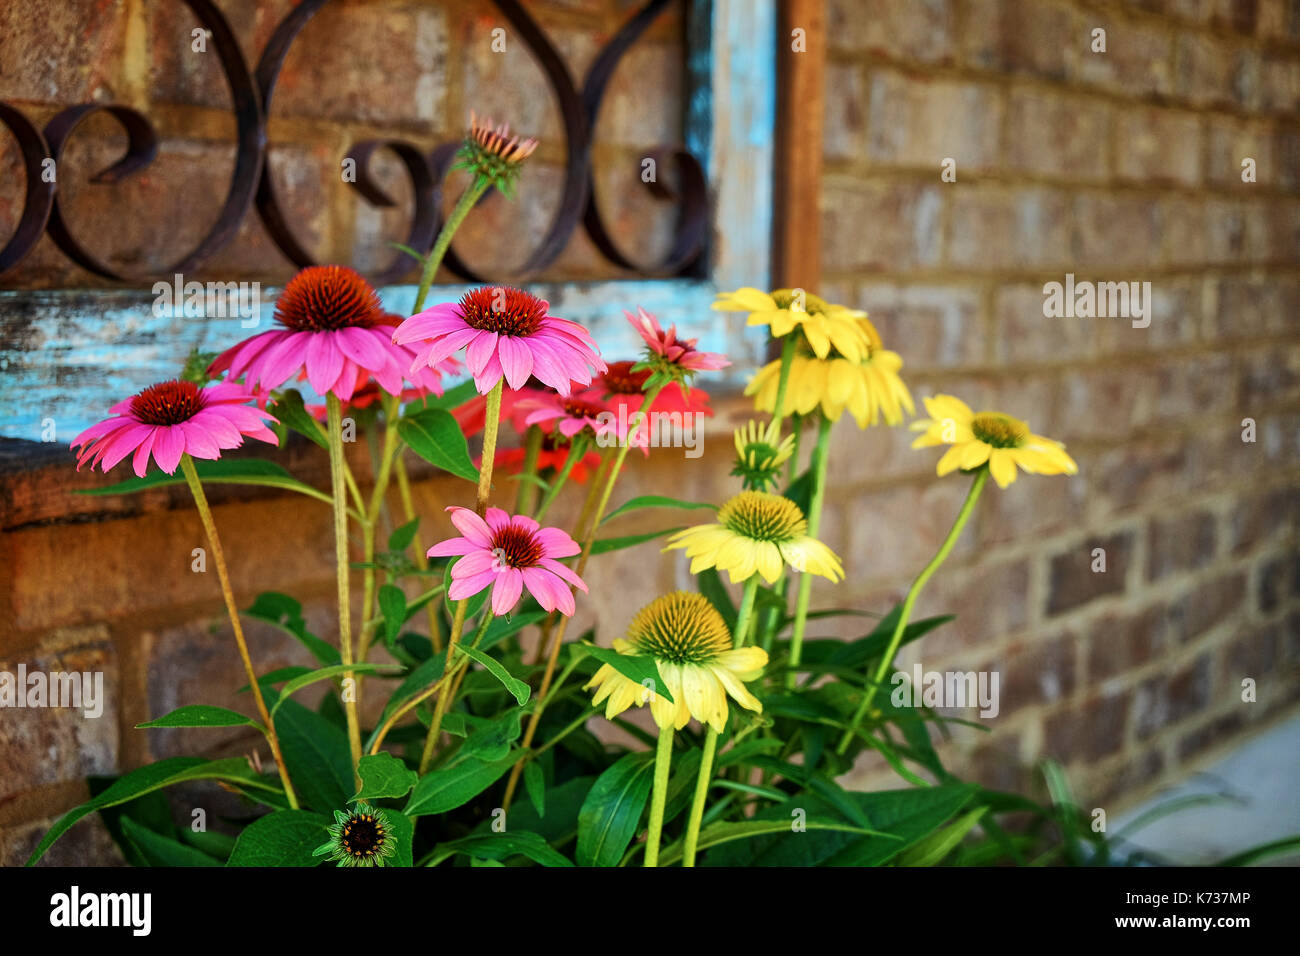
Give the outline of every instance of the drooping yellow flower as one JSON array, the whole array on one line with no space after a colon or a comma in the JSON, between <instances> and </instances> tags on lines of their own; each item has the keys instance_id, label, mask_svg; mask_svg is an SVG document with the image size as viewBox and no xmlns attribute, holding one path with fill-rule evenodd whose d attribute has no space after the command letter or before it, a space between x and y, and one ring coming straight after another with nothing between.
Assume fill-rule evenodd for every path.
<instances>
[{"instance_id":1,"label":"drooping yellow flower","mask_svg":"<svg viewBox=\"0 0 1300 956\"><path fill-rule=\"evenodd\" d=\"M905 409L908 414L914 413L914 402L899 374L903 361L897 353L884 349L875 330L862 320L870 344L866 356L858 362L836 355L824 358L797 353L793 356L784 405L784 411L806 415L819 408L828 419L836 422L847 409L861 429L874 425L882 419L891 427L902 423ZM779 385L781 363L778 359L762 368L746 387L745 395L755 397L756 410L772 414Z\"/></svg>"},{"instance_id":2,"label":"drooping yellow flower","mask_svg":"<svg viewBox=\"0 0 1300 956\"><path fill-rule=\"evenodd\" d=\"M752 420L735 431L734 438L737 457L731 475L743 477L743 488L764 491L779 478L782 465L790 458L794 450L794 434L779 437L779 423L773 420L765 424Z\"/></svg>"},{"instance_id":3,"label":"drooping yellow flower","mask_svg":"<svg viewBox=\"0 0 1300 956\"><path fill-rule=\"evenodd\" d=\"M610 664L603 664L583 689L597 688L592 705L604 703L607 720L634 705L643 706L648 700L657 726L682 729L692 717L721 733L729 715L728 695L746 709L761 713L762 703L745 688L744 683L756 679L768 662L768 653L757 647L732 648L732 636L720 614L703 595L682 591L675 591L657 598L638 612L630 623L626 639L614 640L614 648L620 653L652 657L673 701L626 677Z\"/></svg>"},{"instance_id":4,"label":"drooping yellow flower","mask_svg":"<svg viewBox=\"0 0 1300 956\"><path fill-rule=\"evenodd\" d=\"M807 534L807 521L797 504L782 496L760 491L744 491L729 500L719 509L717 522L688 528L671 536L665 551L682 547L691 560L691 574L713 567L729 572L731 583L739 583L758 573L770 584L776 581L786 564L797 571L817 574L836 582L844 577L840 560L829 547Z\"/></svg>"},{"instance_id":5,"label":"drooping yellow flower","mask_svg":"<svg viewBox=\"0 0 1300 956\"><path fill-rule=\"evenodd\" d=\"M913 443L913 449L945 444L951 446L938 462L937 472L941 477L956 469L973 470L987 464L990 473L1000 487L1005 488L1017 478L1017 467L1031 474L1076 474L1078 466L1065 451L1063 443L1033 433L1026 422L999 412L983 411L975 414L963 401L949 395L924 398L924 403L930 418L912 423L911 428L922 433Z\"/></svg>"},{"instance_id":6,"label":"drooping yellow flower","mask_svg":"<svg viewBox=\"0 0 1300 956\"><path fill-rule=\"evenodd\" d=\"M834 350L841 355L855 361L865 358L870 348L869 334L864 327L867 313L830 303L814 295L797 290L783 289L768 293L748 286L732 292L719 294L711 308L722 311L749 313L747 323L751 326L768 326L773 336L782 337L799 328L815 356L825 358Z\"/></svg>"}]
</instances>

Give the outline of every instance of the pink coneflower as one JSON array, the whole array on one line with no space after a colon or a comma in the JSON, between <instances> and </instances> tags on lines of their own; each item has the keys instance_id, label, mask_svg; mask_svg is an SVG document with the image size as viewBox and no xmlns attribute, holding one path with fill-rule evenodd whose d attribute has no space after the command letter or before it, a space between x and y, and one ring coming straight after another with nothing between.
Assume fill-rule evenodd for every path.
<instances>
[{"instance_id":1,"label":"pink coneflower","mask_svg":"<svg viewBox=\"0 0 1300 956\"><path fill-rule=\"evenodd\" d=\"M273 444L279 444L276 435L265 425L264 420L277 421L270 413L248 404L254 396L247 388L234 384L215 384L202 388L189 381L170 381L154 385L112 407L109 413L119 416L99 422L79 434L70 447L85 446L78 456L78 470L90 459L92 469L99 464L105 473L132 452L135 475L144 477L151 455L165 473L173 475L183 454L202 459L219 459L221 451L241 446L246 435Z\"/></svg>"},{"instance_id":2,"label":"pink coneflower","mask_svg":"<svg viewBox=\"0 0 1300 956\"><path fill-rule=\"evenodd\" d=\"M678 339L674 324L665 332L653 315L639 306L636 315L625 311L625 316L642 337L651 352L667 363L690 372L721 369L731 364L723 355L696 349L695 345L698 339Z\"/></svg>"},{"instance_id":3,"label":"pink coneflower","mask_svg":"<svg viewBox=\"0 0 1300 956\"><path fill-rule=\"evenodd\" d=\"M416 343L417 360L413 368L423 365L434 366L465 347L466 362L481 395L489 393L503 377L510 388L521 389L531 376L564 394L570 393L572 380L589 385L593 370L604 371L605 365L591 336L579 323L548 315L548 303L520 289L486 286L470 291L457 303L441 303L405 320L392 337L394 344Z\"/></svg>"},{"instance_id":4,"label":"pink coneflower","mask_svg":"<svg viewBox=\"0 0 1300 956\"><path fill-rule=\"evenodd\" d=\"M256 335L223 352L208 369L212 375L227 370L229 380L243 376L248 385L272 390L302 372L315 391L322 395L331 392L346 402L372 375L389 394L400 394L405 376L419 387L440 388L439 362L425 364L431 375L419 376L412 366L412 353L392 343L394 316L384 312L374 288L355 271L341 265L307 267L290 280L276 301L275 320L284 327Z\"/></svg>"},{"instance_id":5,"label":"pink coneflower","mask_svg":"<svg viewBox=\"0 0 1300 956\"><path fill-rule=\"evenodd\" d=\"M564 531L554 528L543 528L532 518L522 515L511 516L499 508L489 507L482 519L470 508L452 506L447 508L453 523L463 536L442 541L428 550L428 557L461 556L451 570L452 582L447 596L452 600L466 599L492 585L491 608L497 617L508 613L519 600L525 587L545 610L572 616L575 606L570 585L587 592L587 587L580 577L556 559L579 554L580 546Z\"/></svg>"}]
</instances>

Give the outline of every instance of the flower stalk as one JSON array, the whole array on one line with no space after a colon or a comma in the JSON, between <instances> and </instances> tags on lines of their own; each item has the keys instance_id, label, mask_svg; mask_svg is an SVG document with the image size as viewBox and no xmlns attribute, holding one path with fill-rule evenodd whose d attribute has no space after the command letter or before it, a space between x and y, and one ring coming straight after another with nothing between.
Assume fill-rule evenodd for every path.
<instances>
[{"instance_id":1,"label":"flower stalk","mask_svg":"<svg viewBox=\"0 0 1300 956\"><path fill-rule=\"evenodd\" d=\"M694 867L700 828L711 780L719 733L708 727L684 841L682 867ZM756 596L759 578L754 574L746 582L737 616L732 645L739 648L746 645Z\"/></svg>"},{"instance_id":2,"label":"flower stalk","mask_svg":"<svg viewBox=\"0 0 1300 956\"><path fill-rule=\"evenodd\" d=\"M334 518L337 590L341 662L346 666L354 664L350 606L349 560L347 510L345 495L345 474L347 469L342 440L341 401L331 392L326 395L327 405L327 433L331 472ZM344 694L344 705L349 743L354 769L361 756L360 727L355 693ZM343 676L348 686L356 690L356 674L347 670Z\"/></svg>"},{"instance_id":3,"label":"flower stalk","mask_svg":"<svg viewBox=\"0 0 1300 956\"><path fill-rule=\"evenodd\" d=\"M915 602L925 584L947 558L972 513L989 476L989 468L981 467L975 474L966 498L952 527L936 554L923 569L910 587L903 604L889 644L871 681L865 686L863 698L836 748L837 754L844 754L871 704L877 688L888 674L899 647Z\"/></svg>"},{"instance_id":4,"label":"flower stalk","mask_svg":"<svg viewBox=\"0 0 1300 956\"><path fill-rule=\"evenodd\" d=\"M825 415L819 415L819 431L812 464L813 472L813 486L807 518L809 534L814 537L818 535L825 498L830 436L832 423ZM795 670L800 663L809 607L812 576L805 574L800 577L797 595L795 617L789 650L789 661L786 682L787 689L793 689L795 682Z\"/></svg>"},{"instance_id":5,"label":"flower stalk","mask_svg":"<svg viewBox=\"0 0 1300 956\"><path fill-rule=\"evenodd\" d=\"M221 544L208 501L190 455L182 454L180 465L193 497L212 551L224 600L238 648L263 725L290 807L297 810L298 802L280 748L277 734L254 669L244 636Z\"/></svg>"}]
</instances>

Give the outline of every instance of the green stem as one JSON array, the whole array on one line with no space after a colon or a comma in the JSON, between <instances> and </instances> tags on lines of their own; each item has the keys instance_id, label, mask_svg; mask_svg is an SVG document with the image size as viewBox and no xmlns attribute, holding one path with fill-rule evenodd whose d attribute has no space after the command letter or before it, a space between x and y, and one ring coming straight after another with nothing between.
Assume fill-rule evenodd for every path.
<instances>
[{"instance_id":1,"label":"green stem","mask_svg":"<svg viewBox=\"0 0 1300 956\"><path fill-rule=\"evenodd\" d=\"M590 520L575 570L579 578L583 574L602 519L625 460L642 422L649 422L649 411L645 415L638 418L608 466L608 475L596 504L591 511ZM527 752L535 736L544 710L542 705L551 686L569 617L561 614L554 633L546 666L538 693L539 705L532 711L520 748ZM507 784L503 805L508 812L523 766L523 762L516 762ZM648 411L663 388L660 384L648 392L641 408Z\"/></svg>"},{"instance_id":2,"label":"green stem","mask_svg":"<svg viewBox=\"0 0 1300 956\"><path fill-rule=\"evenodd\" d=\"M400 446L394 463L399 493L407 523L411 522L416 516L409 478L403 459L403 450ZM425 606L433 652L437 653L442 650L442 639L439 609L433 601ZM417 566L427 565L428 561L418 528L412 538L412 548L418 559Z\"/></svg>"},{"instance_id":3,"label":"green stem","mask_svg":"<svg viewBox=\"0 0 1300 956\"><path fill-rule=\"evenodd\" d=\"M829 441L832 423L825 415L819 415L819 432L812 464L813 472L813 486L807 523L809 536L817 538L825 497L827 469L829 454ZM786 675L787 689L793 689L795 681L795 669L800 662L810 600L812 574L805 573L800 576L794 624L789 651L789 669Z\"/></svg>"},{"instance_id":4,"label":"green stem","mask_svg":"<svg viewBox=\"0 0 1300 956\"><path fill-rule=\"evenodd\" d=\"M380 514L391 478L394 461L400 449L396 424L398 401L395 397L385 395L381 399L385 413L384 443L379 456L379 465L363 527L364 545L364 562L368 565L364 572L363 583L363 610L361 618L363 624L370 621L374 611L376 575L374 566L375 537ZM364 630L359 641L358 660L365 662L369 648L371 632Z\"/></svg>"},{"instance_id":5,"label":"green stem","mask_svg":"<svg viewBox=\"0 0 1300 956\"><path fill-rule=\"evenodd\" d=\"M253 666L242 629L224 556L215 524L207 499L191 457L183 453L179 462L192 494L212 551L220 585L238 648L264 728L290 807L297 809L298 803L280 748L277 734Z\"/></svg>"},{"instance_id":6,"label":"green stem","mask_svg":"<svg viewBox=\"0 0 1300 956\"><path fill-rule=\"evenodd\" d=\"M537 465L544 434L538 425L529 425L525 441L525 455L520 475L520 479L515 508L515 514L532 514L538 488L530 479L536 475Z\"/></svg>"},{"instance_id":7,"label":"green stem","mask_svg":"<svg viewBox=\"0 0 1300 956\"><path fill-rule=\"evenodd\" d=\"M487 396L483 446L476 500L476 510L480 518L484 516L490 496L495 454L498 436L504 381L504 377L499 379Z\"/></svg>"},{"instance_id":8,"label":"green stem","mask_svg":"<svg viewBox=\"0 0 1300 956\"><path fill-rule=\"evenodd\" d=\"M665 810L674 735L674 729L671 722L660 730L656 752L652 797L644 862L644 867L657 867L663 822Z\"/></svg>"},{"instance_id":9,"label":"green stem","mask_svg":"<svg viewBox=\"0 0 1300 956\"><path fill-rule=\"evenodd\" d=\"M963 505L952 527L938 551L917 577L908 591L890 641L873 678L864 689L864 696L853 717L837 746L837 753L842 755L847 749L874 697L876 690L891 668L916 600L925 584L948 556L973 511L988 478L989 473L987 467L982 467L976 473Z\"/></svg>"},{"instance_id":10,"label":"green stem","mask_svg":"<svg viewBox=\"0 0 1300 956\"><path fill-rule=\"evenodd\" d=\"M798 335L797 331L792 331L784 338L782 351L777 393L775 399L772 414L773 421L780 422L784 419L784 410L793 358L798 340Z\"/></svg>"},{"instance_id":11,"label":"green stem","mask_svg":"<svg viewBox=\"0 0 1300 956\"><path fill-rule=\"evenodd\" d=\"M713 764L719 733L710 727L707 732L693 800L684 841L683 867L693 867L700 828L712 776ZM746 643L760 576L754 574L746 581L737 615L733 641L733 647L743 647Z\"/></svg>"},{"instance_id":12,"label":"green stem","mask_svg":"<svg viewBox=\"0 0 1300 956\"><path fill-rule=\"evenodd\" d=\"M450 697L448 681L451 675L452 662L463 631L467 611L468 599L461 599L457 603L446 652L443 675L439 680L444 686L443 692L439 695L426 739L418 769L420 774L425 773L433 757Z\"/></svg>"},{"instance_id":13,"label":"green stem","mask_svg":"<svg viewBox=\"0 0 1300 956\"><path fill-rule=\"evenodd\" d=\"M588 445L588 441L584 433L580 432L572 440L569 452L560 472L554 479L534 518L540 523L551 506L554 502L573 469L586 453Z\"/></svg>"},{"instance_id":14,"label":"green stem","mask_svg":"<svg viewBox=\"0 0 1300 956\"><path fill-rule=\"evenodd\" d=\"M354 663L351 628L347 514L345 495L345 472L347 468L343 448L341 426L341 402L332 391L326 394L327 407L328 437L334 511L335 548L337 569L338 620L341 662L348 666ZM360 729L355 694L345 695L344 702L348 736L354 770L361 755ZM351 688L356 688L356 675L349 671L343 675Z\"/></svg>"},{"instance_id":15,"label":"green stem","mask_svg":"<svg viewBox=\"0 0 1300 956\"><path fill-rule=\"evenodd\" d=\"M419 313L422 309L435 276L455 233L475 204L491 184L486 180L477 177L461 196L438 236L433 248L424 261L424 266L412 313Z\"/></svg>"}]
</instances>

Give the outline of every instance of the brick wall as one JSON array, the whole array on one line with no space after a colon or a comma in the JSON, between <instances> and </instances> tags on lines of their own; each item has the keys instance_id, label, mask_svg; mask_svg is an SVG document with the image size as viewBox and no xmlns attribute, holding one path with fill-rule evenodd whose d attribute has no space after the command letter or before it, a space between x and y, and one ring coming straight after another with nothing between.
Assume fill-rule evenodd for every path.
<instances>
[{"instance_id":1,"label":"brick wall","mask_svg":"<svg viewBox=\"0 0 1300 956\"><path fill-rule=\"evenodd\" d=\"M1036 431L1066 441L1081 470L1071 479L1025 476L1006 491L991 489L951 560L920 601L921 612L956 611L960 618L907 655L934 670L998 669L1003 707L989 735L958 731L949 750L958 763L1003 786L1024 787L1031 762L1049 755L1065 762L1082 800L1130 800L1188 772L1213 752L1294 708L1300 692L1300 565L1296 535L1300 469L1300 4L1288 0L1102 3L1043 0L831 0L822 225L827 296L869 310L918 396L942 391L1028 419ZM944 535L965 489L961 480L933 478L934 452L905 452L905 434L839 429L830 539L854 569L849 601L886 606ZM1081 281L1150 281L1155 313L1145 330L1124 319L1045 319L1043 285L1070 272ZM906 538L898 519L908 514L924 529L920 540ZM1258 702L1240 700L1245 676L1258 681ZM1093 28L1105 29L1106 53L1091 52ZM956 183L940 180L943 159L956 160ZM1257 182L1241 181L1245 156L1256 160ZM1106 551L1106 573L1090 571L1096 547ZM1241 441L1245 418L1256 422L1256 443Z\"/></svg>"},{"instance_id":2,"label":"brick wall","mask_svg":"<svg viewBox=\"0 0 1300 956\"><path fill-rule=\"evenodd\" d=\"M1086 805L1132 802L1293 708L1300 697L1300 558L1296 547L1300 426L1300 11L1294 3L1059 3L1046 0L830 0L823 229L827 297L869 309L917 396L944 391L1027 418L1037 431L1066 440L1081 469L1073 479L1024 476L1005 492L992 488L917 613L957 612L959 620L907 652L928 669L997 669L1003 708L986 735L958 728L945 752L955 769L1011 789L1026 789L1038 757L1061 758ZM84 779L207 745L215 753L247 752L252 741L236 732L135 731L133 725L187 701L246 706L232 691L243 682L213 578L189 571L203 532L182 490L103 500L70 493L106 479L73 472L66 452L6 442L0 461L0 671L26 664L104 670L114 708L99 720L7 711L0 748L0 863L21 861L58 813L85 798ZM427 147L452 135L473 102L546 137L517 206L539 226L563 156L556 112L530 58L481 56L471 39L492 25L471 2L408 3L342 3L303 34L289 57L270 129L279 186L301 236L333 258L381 262L405 223L326 186L347 143L364 136L397 135ZM0 10L1 95L40 122L59 106L92 98L124 100L147 112L168 144L155 178L98 201L91 186L70 201L87 230L113 216L96 249L141 264L164 260L197 224L192 176L229 153L231 127L218 74L179 55L190 26L165 3L120 0L29 19L11 4ZM906 430L858 431L845 421L835 429L826 536L851 571L844 585L814 587L814 603L886 611L943 538L966 489L960 477L934 478L935 451L911 451ZM225 487L212 494L241 602L272 588L299 596L318 632L329 637L333 578L328 514L318 503ZM603 110L597 169L610 178L649 143L675 139L680 117L633 97L640 82L671 92L679 82L678 28L670 20L642 41ZM594 561L580 620L613 637L634 604L687 579L683 562L638 549ZM686 464L669 453L632 465L624 495L667 488L696 501L728 495L729 427L748 416L744 400L720 394L704 457ZM1069 272L1082 279L1151 281L1156 312L1146 330L1117 319L1043 319L1041 286ZM627 8L615 0L558 0L532 8L578 73ZM211 268L223 278L290 274L251 215L240 238ZM607 214L631 248L651 248L668 219L639 234L651 207L610 181ZM289 4L221 0L252 57ZM92 284L45 241L15 278L30 287ZM115 859L107 834L92 819L57 843L51 862ZM415 488L427 525L447 533L442 506L467 501L464 483L423 477ZM470 260L495 265L492 241L506 207L497 203L472 219L461 246ZM263 667L305 662L300 647L268 628L249 626L251 651ZM553 271L558 278L608 273L581 235ZM324 486L327 465L316 447L292 447L284 463L302 478ZM84 172L113 151L112 128L86 132ZM626 532L694 519L689 513L627 519ZM812 636L860 633L861 622L819 622ZM0 236L16 217L11 190L0 190ZM1257 159L1258 183L1240 182L1240 157ZM864 763L858 782L885 786L882 768ZM1093 26L1107 29L1107 54L1088 51ZM1240 679L1258 680L1258 703L1241 703ZM164 210L155 220L116 217L130 207ZM957 182L940 182L943 158L956 159ZM1106 549L1107 573L1090 571L1094 547ZM1240 441L1245 417L1258 423L1255 444ZM412 108L409 89L429 92Z\"/></svg>"}]
</instances>

